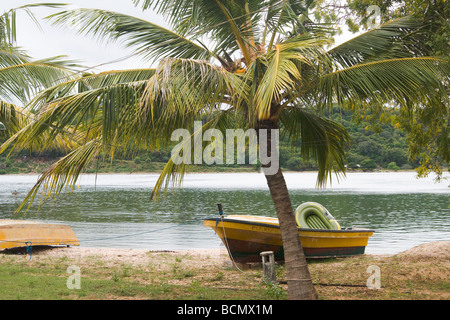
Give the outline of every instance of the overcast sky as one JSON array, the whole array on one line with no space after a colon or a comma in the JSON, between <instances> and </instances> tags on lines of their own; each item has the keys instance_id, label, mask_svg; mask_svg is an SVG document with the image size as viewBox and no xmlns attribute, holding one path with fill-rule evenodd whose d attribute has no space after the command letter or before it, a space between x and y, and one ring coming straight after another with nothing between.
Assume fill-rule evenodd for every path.
<instances>
[{"instance_id":1,"label":"overcast sky","mask_svg":"<svg viewBox=\"0 0 450 320\"><path fill-rule=\"evenodd\" d=\"M62 8L57 9L43 8L32 8L32 12L39 21L42 31L38 28L33 20L23 11L18 11L17 16L17 45L23 48L33 57L37 59L46 58L61 55L66 55L78 61L82 64L90 67L102 64L131 55L134 50L125 48L119 44L108 44L94 40L89 36L77 35L76 32L66 27L54 26L44 19L48 15L62 11ZM74 0L70 1L28 0L0 0L0 14L23 5L33 3L67 3L71 5L69 8L94 8L105 9L131 15L142 18L161 25L165 24L161 17L157 16L150 11L144 11L134 6L132 0ZM94 71L98 72L106 70L135 68L148 66L148 63L143 61L138 58L131 58L120 62L113 63L98 67Z\"/></svg>"}]
</instances>

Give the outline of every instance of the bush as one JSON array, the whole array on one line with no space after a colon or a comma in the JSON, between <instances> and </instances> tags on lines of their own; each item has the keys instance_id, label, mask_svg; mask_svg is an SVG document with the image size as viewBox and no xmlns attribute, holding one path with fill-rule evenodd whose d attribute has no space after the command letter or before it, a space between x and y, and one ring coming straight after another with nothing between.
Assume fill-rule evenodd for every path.
<instances>
[{"instance_id":1,"label":"bush","mask_svg":"<svg viewBox=\"0 0 450 320\"><path fill-rule=\"evenodd\" d=\"M288 169L293 170L299 170L301 167L301 160L296 157L292 157L287 161L286 165Z\"/></svg>"},{"instance_id":2,"label":"bush","mask_svg":"<svg viewBox=\"0 0 450 320\"><path fill-rule=\"evenodd\" d=\"M407 164L403 164L401 167L401 169L406 170L411 170L413 167L411 165Z\"/></svg>"},{"instance_id":3,"label":"bush","mask_svg":"<svg viewBox=\"0 0 450 320\"><path fill-rule=\"evenodd\" d=\"M360 163L362 169L368 170L372 170L377 168L377 166L374 160L370 159L366 159L362 161L361 164Z\"/></svg>"},{"instance_id":4,"label":"bush","mask_svg":"<svg viewBox=\"0 0 450 320\"><path fill-rule=\"evenodd\" d=\"M395 162L390 162L387 167L387 169L391 170L395 170L396 171L400 169L396 164Z\"/></svg>"},{"instance_id":5,"label":"bush","mask_svg":"<svg viewBox=\"0 0 450 320\"><path fill-rule=\"evenodd\" d=\"M7 168L12 166L12 163L11 158L10 160L9 158L4 161L4 166Z\"/></svg>"}]
</instances>

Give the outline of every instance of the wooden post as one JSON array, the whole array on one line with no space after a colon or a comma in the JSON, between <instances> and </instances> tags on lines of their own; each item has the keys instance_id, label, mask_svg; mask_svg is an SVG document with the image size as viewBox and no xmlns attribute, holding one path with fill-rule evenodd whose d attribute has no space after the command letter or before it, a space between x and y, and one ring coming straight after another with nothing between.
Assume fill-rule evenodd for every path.
<instances>
[{"instance_id":1,"label":"wooden post","mask_svg":"<svg viewBox=\"0 0 450 320\"><path fill-rule=\"evenodd\" d=\"M275 264L274 255L273 251L265 251L260 253L260 254L262 258L262 262L264 273L265 280L271 282L276 282L275 268Z\"/></svg>"}]
</instances>

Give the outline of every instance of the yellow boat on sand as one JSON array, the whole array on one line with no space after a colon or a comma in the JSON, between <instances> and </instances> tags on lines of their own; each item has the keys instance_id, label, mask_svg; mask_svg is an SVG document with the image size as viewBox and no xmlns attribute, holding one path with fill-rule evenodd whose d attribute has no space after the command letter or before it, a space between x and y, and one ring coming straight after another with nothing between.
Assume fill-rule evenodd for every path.
<instances>
[{"instance_id":1,"label":"yellow boat on sand","mask_svg":"<svg viewBox=\"0 0 450 320\"><path fill-rule=\"evenodd\" d=\"M204 226L212 228L220 238L224 244L228 249L229 254L235 262L242 263L261 262L261 258L260 253L264 251L273 251L277 261L284 261L284 256L280 228L277 218L246 215L229 215L225 216L204 219ZM306 258L320 258L341 257L364 254L369 239L373 234L375 230L354 228L341 228L336 222L337 226L334 230L327 229L307 228L297 228L301 242Z\"/></svg>"},{"instance_id":2,"label":"yellow boat on sand","mask_svg":"<svg viewBox=\"0 0 450 320\"><path fill-rule=\"evenodd\" d=\"M69 226L62 224L51 224L32 221L12 220L0 220L0 250L10 249L33 246L79 246L80 242L73 231Z\"/></svg>"}]
</instances>

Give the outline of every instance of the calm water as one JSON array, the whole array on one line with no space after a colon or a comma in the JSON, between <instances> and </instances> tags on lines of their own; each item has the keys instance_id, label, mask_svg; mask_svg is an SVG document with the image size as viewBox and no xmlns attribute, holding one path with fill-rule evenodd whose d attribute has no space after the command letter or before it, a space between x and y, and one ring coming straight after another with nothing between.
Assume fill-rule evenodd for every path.
<instances>
[{"instance_id":1,"label":"calm water","mask_svg":"<svg viewBox=\"0 0 450 320\"><path fill-rule=\"evenodd\" d=\"M156 203L150 201L150 193L158 177L154 174L112 175L99 175L96 182L93 175L82 176L74 193L61 195L56 202L45 203L39 212L35 204L27 214L13 215L14 211L37 180L37 176L23 175L0 175L0 219L27 219L68 224L75 231L83 246L92 247L141 248L155 250L169 250L195 248L220 248L220 241L213 231L202 226L201 219L218 214L216 203L221 202L226 214L247 214L275 216L273 204L263 175L256 173L237 173L231 174L194 174L186 176L181 190ZM425 179L416 179L413 172L403 173L349 173L345 179L322 190L315 189L316 173L286 173L285 175L294 208L307 200L322 203L344 227L354 226L375 229L376 233L370 238L366 253L397 253L426 242L450 239L449 180L436 184L432 177ZM11 193L15 190L19 192L16 196Z\"/></svg>"}]
</instances>

